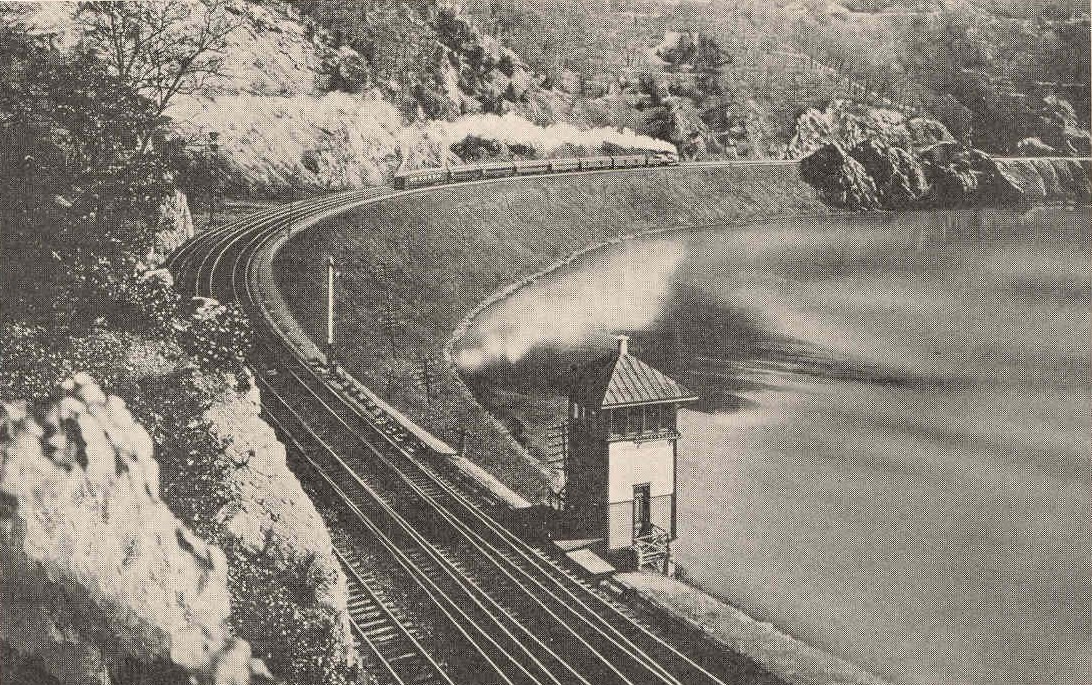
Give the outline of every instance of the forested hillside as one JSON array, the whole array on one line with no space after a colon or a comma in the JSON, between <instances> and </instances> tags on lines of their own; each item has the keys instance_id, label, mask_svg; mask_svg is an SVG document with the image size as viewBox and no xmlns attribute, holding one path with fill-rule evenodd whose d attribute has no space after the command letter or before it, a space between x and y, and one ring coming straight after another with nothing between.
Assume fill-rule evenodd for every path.
<instances>
[{"instance_id":1,"label":"forested hillside","mask_svg":"<svg viewBox=\"0 0 1092 685\"><path fill-rule=\"evenodd\" d=\"M515 0L470 0L467 11L555 83L568 71L581 75L580 90L590 98L584 109L600 113L596 123L629 123L650 134L669 138L695 154L724 152L749 156L777 156L794 132L795 117L809 106L821 109L836 98L919 113L939 119L956 137L989 152L1088 153L1090 21L1087 6L1071 0L1025 3L994 1L920 0L909 5L882 0L818 0L759 2L754 0L658 2L654 0L550 0L533 5Z\"/></svg>"},{"instance_id":2,"label":"forested hillside","mask_svg":"<svg viewBox=\"0 0 1092 685\"><path fill-rule=\"evenodd\" d=\"M349 48L352 56L342 60L336 80L331 80L331 88L357 93L374 87L411 119L445 119L476 112L502 114L513 110L528 114L531 119L553 124L565 104L553 94L513 51L482 31L453 7L434 2L310 0L293 3L303 16L326 31L334 49Z\"/></svg>"},{"instance_id":3,"label":"forested hillside","mask_svg":"<svg viewBox=\"0 0 1092 685\"><path fill-rule=\"evenodd\" d=\"M0 607L0 671L4 682L51 683L188 682L244 683L253 671L286 683L349 683L358 675L345 615L346 589L324 525L285 462L285 450L259 416L258 394L244 362L250 339L247 319L235 305L186 298L174 289L161 259L194 232L183 187L200 177L202 148L179 136L164 114L178 93L197 91L200 77L217 73L221 40L204 29L233 30L234 17L220 6L165 3L81 7L84 43L62 51L62 37L31 31L21 8L0 4L0 308L0 410L0 473L4 474L0 554L5 559ZM229 652L244 661L237 680L224 665L189 658L187 642L204 623L251 646ZM119 40L140 35L159 20L170 46L146 55L128 45L113 64L102 58L99 30L121 26ZM170 569L190 567L213 566L219 592L187 592ZM170 545L176 524L151 526L169 510L187 538ZM265 665L249 668L250 648ZM141 569L160 570L141 581ZM217 546L213 562L204 542Z\"/></svg>"}]
</instances>

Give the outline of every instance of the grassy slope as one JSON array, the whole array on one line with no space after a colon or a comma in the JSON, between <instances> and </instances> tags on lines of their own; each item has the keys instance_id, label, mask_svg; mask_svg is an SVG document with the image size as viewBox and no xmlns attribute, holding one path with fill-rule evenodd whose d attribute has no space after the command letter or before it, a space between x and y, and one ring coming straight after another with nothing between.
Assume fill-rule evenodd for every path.
<instances>
[{"instance_id":1,"label":"grassy slope","mask_svg":"<svg viewBox=\"0 0 1092 685\"><path fill-rule=\"evenodd\" d=\"M342 265L339 292L339 337L346 342L339 351L350 372L451 444L458 446L461 427L470 432L468 455L533 501L542 497L545 478L498 424L479 407L450 369L440 362L441 350L465 315L497 291L549 267L581 249L616 238L656 229L757 219L773 214L825 211L810 187L798 179L795 167L680 168L641 172L554 176L430 190L404 198L383 201L330 221L288 244L276 261L277 278L291 309L315 341L324 336L323 263L330 253ZM430 403L415 375L420 375L420 356L429 356L440 373L438 396ZM395 324L385 327L388 294Z\"/></svg>"}]
</instances>

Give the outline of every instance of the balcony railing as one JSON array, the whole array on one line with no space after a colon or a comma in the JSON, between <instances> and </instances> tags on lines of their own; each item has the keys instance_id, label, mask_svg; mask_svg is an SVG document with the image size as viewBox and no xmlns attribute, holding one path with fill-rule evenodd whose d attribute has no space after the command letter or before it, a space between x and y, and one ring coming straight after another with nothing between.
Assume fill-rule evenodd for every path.
<instances>
[{"instance_id":1,"label":"balcony railing","mask_svg":"<svg viewBox=\"0 0 1092 685\"><path fill-rule=\"evenodd\" d=\"M618 432L611 430L608 434L608 439L613 441L626 440L631 440L635 442L641 442L651 440L668 439L680 437L680 434L675 427L663 427L665 428L642 430L635 430L622 432Z\"/></svg>"},{"instance_id":2,"label":"balcony railing","mask_svg":"<svg viewBox=\"0 0 1092 685\"><path fill-rule=\"evenodd\" d=\"M635 562L637 570L641 570L647 567L654 567L662 573L667 571L668 564L670 557L670 536L667 532L650 522L639 527L635 525L633 542L631 548L634 552Z\"/></svg>"}]
</instances>

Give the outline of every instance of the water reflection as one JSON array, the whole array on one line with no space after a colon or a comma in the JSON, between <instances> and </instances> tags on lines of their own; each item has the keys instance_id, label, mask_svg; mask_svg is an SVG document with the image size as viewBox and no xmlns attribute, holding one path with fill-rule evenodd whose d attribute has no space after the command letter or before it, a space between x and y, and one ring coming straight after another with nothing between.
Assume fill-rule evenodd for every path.
<instances>
[{"instance_id":1,"label":"water reflection","mask_svg":"<svg viewBox=\"0 0 1092 685\"><path fill-rule=\"evenodd\" d=\"M1036 209L1032 214L956 213L904 215L889 221L849 220L725 229L638 243L598 254L515 296L484 316L465 342L468 381L482 399L511 420L533 445L545 425L559 420L569 366L612 346L608 332L628 331L637 354L702 394L703 402L680 415L680 561L701 584L745 608L884 676L910 683L1092 681L1092 572L1090 402L1090 302L1088 214Z\"/></svg>"}]
</instances>

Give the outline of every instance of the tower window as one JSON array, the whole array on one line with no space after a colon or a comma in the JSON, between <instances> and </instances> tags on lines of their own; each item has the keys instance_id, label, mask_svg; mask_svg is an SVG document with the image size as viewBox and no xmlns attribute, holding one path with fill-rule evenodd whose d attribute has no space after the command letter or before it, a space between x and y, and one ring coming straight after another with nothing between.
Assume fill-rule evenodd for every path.
<instances>
[{"instance_id":1,"label":"tower window","mask_svg":"<svg viewBox=\"0 0 1092 685\"><path fill-rule=\"evenodd\" d=\"M624 410L611 410L609 412L611 419L610 432L614 434L624 434L626 431L626 414Z\"/></svg>"}]
</instances>

